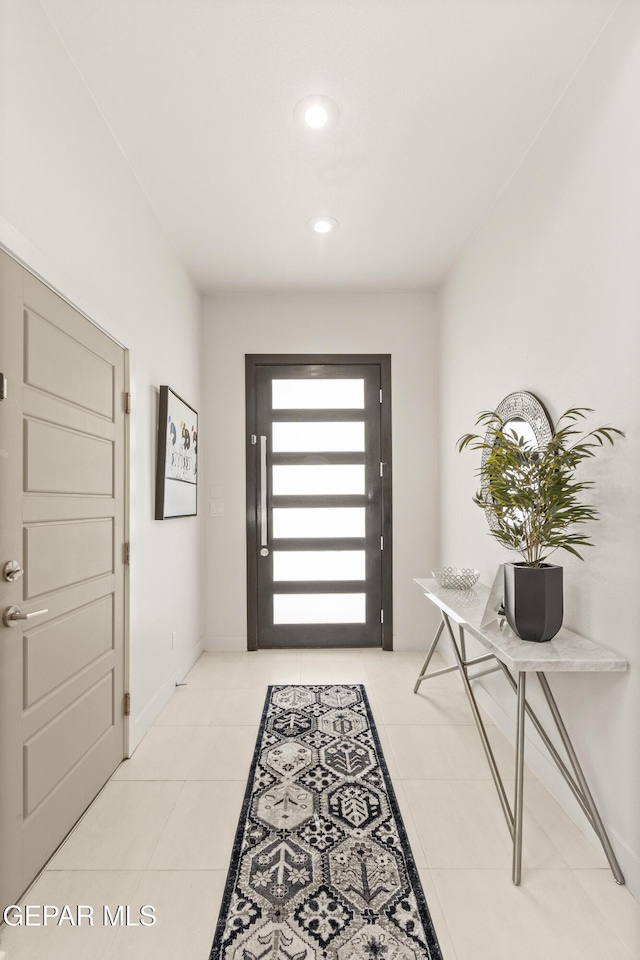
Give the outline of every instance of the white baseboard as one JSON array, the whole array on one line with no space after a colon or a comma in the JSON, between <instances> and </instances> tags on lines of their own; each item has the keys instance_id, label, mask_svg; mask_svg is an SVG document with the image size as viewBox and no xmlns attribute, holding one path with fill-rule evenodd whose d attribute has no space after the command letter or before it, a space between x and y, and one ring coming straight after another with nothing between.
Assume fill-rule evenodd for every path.
<instances>
[{"instance_id":1,"label":"white baseboard","mask_svg":"<svg viewBox=\"0 0 640 960\"><path fill-rule=\"evenodd\" d=\"M246 652L247 648L247 636L210 636L204 638L204 651ZM426 652L427 646L424 636L420 637L404 635L394 635L393 642L393 649L402 652Z\"/></svg>"},{"instance_id":2,"label":"white baseboard","mask_svg":"<svg viewBox=\"0 0 640 960\"><path fill-rule=\"evenodd\" d=\"M203 641L205 651L245 652L247 649L247 637L246 636L217 636L205 637Z\"/></svg>"},{"instance_id":3,"label":"white baseboard","mask_svg":"<svg viewBox=\"0 0 640 960\"><path fill-rule=\"evenodd\" d=\"M247 649L247 636L211 636L204 638L204 650L211 652L215 651L236 652L245 652ZM402 652L422 652L426 650L425 637L401 636L395 635L393 641L393 649Z\"/></svg>"},{"instance_id":4,"label":"white baseboard","mask_svg":"<svg viewBox=\"0 0 640 960\"><path fill-rule=\"evenodd\" d=\"M135 717L130 718L127 757L130 758L146 733L152 725L154 721L169 701L175 690L176 683L180 682L199 658L204 648L204 641L201 637L173 671L169 678L164 682L151 699Z\"/></svg>"},{"instance_id":5,"label":"white baseboard","mask_svg":"<svg viewBox=\"0 0 640 960\"><path fill-rule=\"evenodd\" d=\"M423 636L394 635L393 640L393 647L394 651L403 652L418 652L423 653L426 657L426 652L428 648L430 638Z\"/></svg>"}]
</instances>

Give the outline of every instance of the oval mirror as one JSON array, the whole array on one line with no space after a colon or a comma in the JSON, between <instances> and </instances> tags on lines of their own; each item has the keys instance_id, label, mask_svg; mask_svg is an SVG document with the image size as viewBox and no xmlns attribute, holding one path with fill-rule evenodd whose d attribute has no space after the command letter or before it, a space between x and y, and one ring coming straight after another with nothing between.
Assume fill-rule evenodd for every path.
<instances>
[{"instance_id":1,"label":"oval mirror","mask_svg":"<svg viewBox=\"0 0 640 960\"><path fill-rule=\"evenodd\" d=\"M535 433L531 425L525 420L520 417L514 417L505 422L505 428L511 432L517 440L522 442L525 447L529 449L539 449L539 444Z\"/></svg>"},{"instance_id":2,"label":"oval mirror","mask_svg":"<svg viewBox=\"0 0 640 960\"><path fill-rule=\"evenodd\" d=\"M512 431L519 440L520 438L529 450L543 450L549 442L553 434L553 424L546 410L540 401L533 394L526 392L514 392L503 399L497 407L495 412L504 423L503 429ZM493 511L485 510L486 515L490 528L495 529L497 525L496 517ZM483 465L490 453L486 449L483 453ZM488 429L485 439L490 440L492 430ZM486 486L483 491L487 496Z\"/></svg>"}]
</instances>

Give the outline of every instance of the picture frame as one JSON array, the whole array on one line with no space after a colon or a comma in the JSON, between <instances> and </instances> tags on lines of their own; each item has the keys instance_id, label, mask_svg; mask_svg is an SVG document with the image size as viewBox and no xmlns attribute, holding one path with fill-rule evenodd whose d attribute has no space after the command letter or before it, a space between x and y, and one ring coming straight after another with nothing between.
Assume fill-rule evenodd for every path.
<instances>
[{"instance_id":1,"label":"picture frame","mask_svg":"<svg viewBox=\"0 0 640 960\"><path fill-rule=\"evenodd\" d=\"M155 520L197 516L198 429L198 412L167 385L160 385L159 392L158 432L157 454Z\"/></svg>"}]
</instances>

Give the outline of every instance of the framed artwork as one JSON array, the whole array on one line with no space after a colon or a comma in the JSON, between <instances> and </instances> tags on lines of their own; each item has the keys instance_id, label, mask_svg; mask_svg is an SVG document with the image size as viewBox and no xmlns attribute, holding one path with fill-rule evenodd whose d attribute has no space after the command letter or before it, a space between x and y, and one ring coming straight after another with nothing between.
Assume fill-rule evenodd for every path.
<instances>
[{"instance_id":1,"label":"framed artwork","mask_svg":"<svg viewBox=\"0 0 640 960\"><path fill-rule=\"evenodd\" d=\"M197 412L169 387L163 384L160 388L159 404L155 519L159 520L197 515L198 421Z\"/></svg>"}]
</instances>

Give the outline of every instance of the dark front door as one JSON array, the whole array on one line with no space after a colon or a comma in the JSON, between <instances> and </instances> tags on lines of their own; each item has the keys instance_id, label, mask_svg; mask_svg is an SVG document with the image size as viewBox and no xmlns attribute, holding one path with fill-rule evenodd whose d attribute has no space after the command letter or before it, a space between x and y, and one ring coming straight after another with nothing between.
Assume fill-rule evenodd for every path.
<instances>
[{"instance_id":1,"label":"dark front door","mask_svg":"<svg viewBox=\"0 0 640 960\"><path fill-rule=\"evenodd\" d=\"M255 357L247 357L248 479L248 545L249 647L381 646L390 635L390 545L390 427L382 421L388 399L382 379L389 379L389 358L297 357Z\"/></svg>"}]
</instances>

